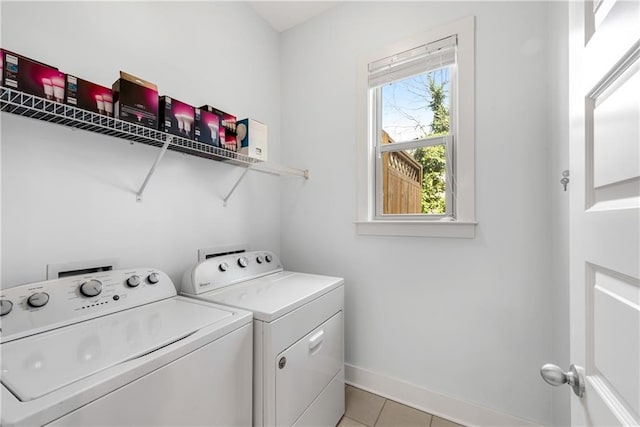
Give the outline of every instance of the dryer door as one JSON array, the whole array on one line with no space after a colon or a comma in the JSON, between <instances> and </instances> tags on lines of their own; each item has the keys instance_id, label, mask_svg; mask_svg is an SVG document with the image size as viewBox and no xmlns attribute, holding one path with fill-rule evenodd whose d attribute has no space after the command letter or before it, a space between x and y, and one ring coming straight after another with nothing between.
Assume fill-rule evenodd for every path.
<instances>
[{"instance_id":1,"label":"dryer door","mask_svg":"<svg viewBox=\"0 0 640 427\"><path fill-rule=\"evenodd\" d=\"M295 422L342 368L344 361L343 315L341 310L335 315L281 353L275 358L276 382L276 426L291 426Z\"/></svg>"}]
</instances>

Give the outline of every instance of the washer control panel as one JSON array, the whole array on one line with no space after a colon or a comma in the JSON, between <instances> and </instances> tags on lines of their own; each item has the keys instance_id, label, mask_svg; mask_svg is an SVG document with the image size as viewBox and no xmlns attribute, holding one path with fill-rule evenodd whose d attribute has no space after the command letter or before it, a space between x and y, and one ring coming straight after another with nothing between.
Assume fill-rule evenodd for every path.
<instances>
[{"instance_id":1,"label":"washer control panel","mask_svg":"<svg viewBox=\"0 0 640 427\"><path fill-rule=\"evenodd\" d=\"M201 262L185 273L181 287L181 293L196 295L240 282L282 271L283 267L278 257L270 251L253 251L210 258Z\"/></svg>"},{"instance_id":2,"label":"washer control panel","mask_svg":"<svg viewBox=\"0 0 640 427\"><path fill-rule=\"evenodd\" d=\"M176 295L176 289L171 279L164 273L156 269L148 268L108 271L68 277L23 285L0 290L0 342L5 342L130 308L171 297Z\"/></svg>"}]
</instances>

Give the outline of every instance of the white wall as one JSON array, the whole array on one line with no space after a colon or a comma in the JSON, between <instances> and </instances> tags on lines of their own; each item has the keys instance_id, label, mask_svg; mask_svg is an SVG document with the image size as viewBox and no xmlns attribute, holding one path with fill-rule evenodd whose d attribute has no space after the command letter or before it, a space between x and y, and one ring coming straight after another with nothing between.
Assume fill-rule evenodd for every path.
<instances>
[{"instance_id":1,"label":"white wall","mask_svg":"<svg viewBox=\"0 0 640 427\"><path fill-rule=\"evenodd\" d=\"M551 333L554 310L549 293L551 282L551 227L548 219L550 186L548 89L547 4L543 2L351 2L339 6L320 17L282 34L282 71L283 160L288 164L310 168L311 178L307 183L288 181L283 192L282 253L287 268L346 277L346 363L518 417L541 423L552 422L551 390L539 377L539 367L552 358L554 338ZM355 231L356 161L356 103L358 95L355 90L357 56L404 37L470 15L476 15L476 208L478 223L476 239L449 239L358 236Z\"/></svg>"},{"instance_id":2,"label":"white wall","mask_svg":"<svg viewBox=\"0 0 640 427\"><path fill-rule=\"evenodd\" d=\"M569 155L568 56L568 2L550 2L548 6L548 35L547 48L550 56L548 73L550 77L548 87L549 153L549 201L548 218L551 228L551 237L550 250L552 260L551 267L552 276L549 285L549 300L552 305L552 324L553 348L551 361L566 370L570 364L569 343L570 339L569 331L569 196L572 186L570 182L566 193L559 182L562 177L562 171L569 168ZM552 404L553 426L570 426L570 400L571 392L568 387L552 388L553 397Z\"/></svg>"},{"instance_id":3,"label":"white wall","mask_svg":"<svg viewBox=\"0 0 640 427\"><path fill-rule=\"evenodd\" d=\"M147 266L163 269L179 284L182 272L197 259L197 248L245 242L256 248L280 249L279 217L280 211L278 178L251 172L224 209L221 201L243 169L220 163L168 151L148 186L142 203L137 203L134 196L160 149L4 114L2 120L2 287L45 279L45 265L49 263L119 256L122 267ZM269 124L270 156L277 161L280 150L280 82L279 35L246 4L222 2L193 3L163 2L2 2L2 46L97 83L110 86L121 69L158 84L160 92L197 106L207 103L244 117L249 116Z\"/></svg>"}]
</instances>

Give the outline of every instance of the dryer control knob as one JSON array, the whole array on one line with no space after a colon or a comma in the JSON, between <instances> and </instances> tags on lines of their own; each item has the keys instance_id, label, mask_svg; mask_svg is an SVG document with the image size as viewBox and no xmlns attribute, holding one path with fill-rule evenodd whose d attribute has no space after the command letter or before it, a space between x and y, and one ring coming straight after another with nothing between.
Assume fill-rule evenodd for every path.
<instances>
[{"instance_id":1,"label":"dryer control knob","mask_svg":"<svg viewBox=\"0 0 640 427\"><path fill-rule=\"evenodd\" d=\"M29 306L36 308L45 306L48 302L49 300L49 296L47 293L41 292L40 292L32 294L27 301Z\"/></svg>"},{"instance_id":2,"label":"dryer control knob","mask_svg":"<svg viewBox=\"0 0 640 427\"><path fill-rule=\"evenodd\" d=\"M241 268L245 268L248 266L249 262L248 258L246 257L242 257L238 259L238 264Z\"/></svg>"},{"instance_id":3,"label":"dryer control knob","mask_svg":"<svg viewBox=\"0 0 640 427\"><path fill-rule=\"evenodd\" d=\"M271 254L266 254L265 258L268 263L272 262L273 258Z\"/></svg>"},{"instance_id":4,"label":"dryer control knob","mask_svg":"<svg viewBox=\"0 0 640 427\"><path fill-rule=\"evenodd\" d=\"M256 259L256 260L258 264L262 264L264 261L264 257L262 255L258 255Z\"/></svg>"},{"instance_id":5,"label":"dryer control knob","mask_svg":"<svg viewBox=\"0 0 640 427\"><path fill-rule=\"evenodd\" d=\"M13 307L13 303L9 300L0 300L0 316L3 316L10 313L11 312Z\"/></svg>"},{"instance_id":6,"label":"dryer control knob","mask_svg":"<svg viewBox=\"0 0 640 427\"><path fill-rule=\"evenodd\" d=\"M221 272L225 272L227 271L229 267L228 263L224 262L222 262L218 267Z\"/></svg>"},{"instance_id":7,"label":"dryer control knob","mask_svg":"<svg viewBox=\"0 0 640 427\"><path fill-rule=\"evenodd\" d=\"M102 291L103 284L100 281L95 279L91 279L81 284L80 289L81 294L87 297L94 297L100 294Z\"/></svg>"},{"instance_id":8,"label":"dryer control knob","mask_svg":"<svg viewBox=\"0 0 640 427\"><path fill-rule=\"evenodd\" d=\"M129 277L126 282L129 287L136 287L140 285L141 281L140 277L138 275L134 275L130 277Z\"/></svg>"},{"instance_id":9,"label":"dryer control knob","mask_svg":"<svg viewBox=\"0 0 640 427\"><path fill-rule=\"evenodd\" d=\"M160 278L159 274L154 272L148 275L147 279L150 284L155 284L159 282Z\"/></svg>"}]
</instances>

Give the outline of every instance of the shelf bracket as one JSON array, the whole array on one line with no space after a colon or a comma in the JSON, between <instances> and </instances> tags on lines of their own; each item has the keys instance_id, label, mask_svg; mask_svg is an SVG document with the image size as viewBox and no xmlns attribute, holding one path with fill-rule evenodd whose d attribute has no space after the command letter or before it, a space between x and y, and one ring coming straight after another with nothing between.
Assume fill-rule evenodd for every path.
<instances>
[{"instance_id":1,"label":"shelf bracket","mask_svg":"<svg viewBox=\"0 0 640 427\"><path fill-rule=\"evenodd\" d=\"M248 172L250 168L246 168L233 186L227 195L223 199L223 206L225 207L227 206L227 202L228 200L234 192L240 183L244 178Z\"/></svg>"},{"instance_id":2,"label":"shelf bracket","mask_svg":"<svg viewBox=\"0 0 640 427\"><path fill-rule=\"evenodd\" d=\"M171 136L167 136L166 140L164 143L160 152L157 156L139 190L136 194L136 201L141 202L144 191L147 185L157 166L166 152L168 147L171 143L173 139Z\"/></svg>"}]
</instances>

